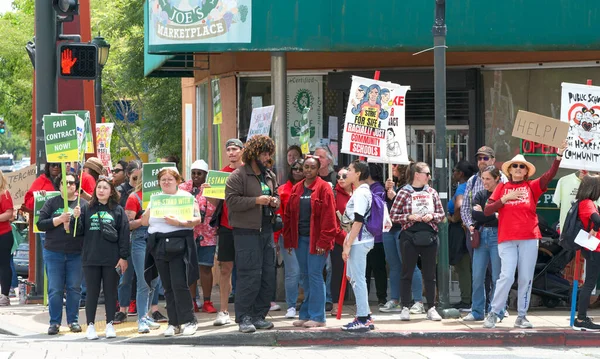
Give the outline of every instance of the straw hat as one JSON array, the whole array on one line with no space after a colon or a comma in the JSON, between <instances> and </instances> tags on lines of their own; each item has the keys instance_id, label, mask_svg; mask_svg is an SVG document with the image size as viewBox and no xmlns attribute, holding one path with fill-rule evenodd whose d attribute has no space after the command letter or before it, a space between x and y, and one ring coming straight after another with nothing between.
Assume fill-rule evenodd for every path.
<instances>
[{"instance_id":1,"label":"straw hat","mask_svg":"<svg viewBox=\"0 0 600 359\"><path fill-rule=\"evenodd\" d=\"M518 154L509 161L506 161L502 166L502 170L506 176L509 176L509 170L510 166L514 163L522 163L526 165L528 169L528 173L527 174L528 178L530 178L535 174L536 170L535 166L532 163L528 162L522 154Z\"/></svg>"}]
</instances>

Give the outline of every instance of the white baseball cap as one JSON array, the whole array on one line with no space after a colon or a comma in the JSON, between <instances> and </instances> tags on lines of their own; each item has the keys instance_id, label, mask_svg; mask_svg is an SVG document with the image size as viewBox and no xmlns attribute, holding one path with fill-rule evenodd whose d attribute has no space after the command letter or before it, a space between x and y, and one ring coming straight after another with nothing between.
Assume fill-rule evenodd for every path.
<instances>
[{"instance_id":1,"label":"white baseball cap","mask_svg":"<svg viewBox=\"0 0 600 359\"><path fill-rule=\"evenodd\" d=\"M191 169L194 170L194 169L201 170L207 172L209 171L209 169L208 165L203 159L195 161L191 166Z\"/></svg>"}]
</instances>

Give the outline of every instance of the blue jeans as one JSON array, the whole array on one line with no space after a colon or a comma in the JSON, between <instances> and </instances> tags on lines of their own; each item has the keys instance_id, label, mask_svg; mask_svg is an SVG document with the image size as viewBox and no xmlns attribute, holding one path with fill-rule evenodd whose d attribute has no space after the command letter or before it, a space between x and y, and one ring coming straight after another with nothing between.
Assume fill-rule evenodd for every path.
<instances>
[{"instance_id":1,"label":"blue jeans","mask_svg":"<svg viewBox=\"0 0 600 359\"><path fill-rule=\"evenodd\" d=\"M366 281L366 269L367 255L374 245L373 241L365 243L355 244L350 248L350 256L347 262L346 274L350 281L356 300L356 317L365 317L369 315L370 311L368 300L368 295Z\"/></svg>"},{"instance_id":2,"label":"blue jeans","mask_svg":"<svg viewBox=\"0 0 600 359\"><path fill-rule=\"evenodd\" d=\"M292 248L291 251L291 255L284 247L284 240L281 235L279 239L280 253L283 259L285 278L285 287L286 303L288 308L295 308L298 297L300 278L301 277L299 264L296 255L296 249Z\"/></svg>"},{"instance_id":3,"label":"blue jeans","mask_svg":"<svg viewBox=\"0 0 600 359\"><path fill-rule=\"evenodd\" d=\"M492 302L495 286L500 274L501 266L501 261L498 252L498 231L497 227L483 227L480 233L480 244L478 248L473 249L472 278L472 314L476 320L480 320L484 319L485 313L486 294L485 285L486 272L489 264L491 263L492 286L490 292L492 296L489 302Z\"/></svg>"},{"instance_id":4,"label":"blue jeans","mask_svg":"<svg viewBox=\"0 0 600 359\"><path fill-rule=\"evenodd\" d=\"M300 308L299 320L310 320L322 323L325 323L325 294L326 296L325 282L323 278L323 270L326 259L326 255L317 255L309 253L310 244L310 238L307 236L299 236L298 247L296 254L298 260L304 291L304 300Z\"/></svg>"},{"instance_id":5,"label":"blue jeans","mask_svg":"<svg viewBox=\"0 0 600 359\"><path fill-rule=\"evenodd\" d=\"M130 306L132 285L133 280L134 270L131 255L128 259L128 266L125 272L120 276L118 288L118 299L120 307L126 307ZM119 310L119 308L116 309Z\"/></svg>"},{"instance_id":6,"label":"blue jeans","mask_svg":"<svg viewBox=\"0 0 600 359\"><path fill-rule=\"evenodd\" d=\"M48 282L48 303L50 319L50 325L60 325L62 321L63 295L66 287L66 306L67 324L78 323L79 304L81 293L82 261L80 253L65 253L50 251L44 248L43 252L46 267Z\"/></svg>"},{"instance_id":7,"label":"blue jeans","mask_svg":"<svg viewBox=\"0 0 600 359\"><path fill-rule=\"evenodd\" d=\"M400 229L394 229L383 233L383 242L386 261L389 267L390 299L398 302L400 298L400 287L402 264L399 240ZM413 300L416 302L423 302L423 287L421 270L416 266L413 275L411 287Z\"/></svg>"},{"instance_id":8,"label":"blue jeans","mask_svg":"<svg viewBox=\"0 0 600 359\"><path fill-rule=\"evenodd\" d=\"M162 287L162 283L160 277L159 275L155 280L156 282L154 285L154 281L152 282L153 286L153 293L151 303L151 305L158 305L159 299L159 295L162 293L164 296L164 290Z\"/></svg>"},{"instance_id":9,"label":"blue jeans","mask_svg":"<svg viewBox=\"0 0 600 359\"><path fill-rule=\"evenodd\" d=\"M326 276L325 282L326 286L326 302L328 303L332 303L331 286L332 266L331 262L331 258L328 254L325 264Z\"/></svg>"},{"instance_id":10,"label":"blue jeans","mask_svg":"<svg viewBox=\"0 0 600 359\"><path fill-rule=\"evenodd\" d=\"M13 255L11 255L10 261L10 265L12 272L11 288L15 288L18 287L18 278L14 264Z\"/></svg>"}]
</instances>

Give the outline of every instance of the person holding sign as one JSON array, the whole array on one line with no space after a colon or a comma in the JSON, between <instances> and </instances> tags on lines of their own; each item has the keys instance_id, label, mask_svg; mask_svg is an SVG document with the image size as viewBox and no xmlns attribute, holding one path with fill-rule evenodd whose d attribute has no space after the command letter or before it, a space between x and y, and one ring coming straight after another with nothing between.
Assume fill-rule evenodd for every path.
<instances>
[{"instance_id":1,"label":"person holding sign","mask_svg":"<svg viewBox=\"0 0 600 359\"><path fill-rule=\"evenodd\" d=\"M130 253L128 220L124 210L118 203L118 195L111 181L105 177L99 177L89 205L78 206L74 207L73 216L76 219L71 221L71 226L74 233L83 235L82 265L87 287L87 294L85 307L88 326L86 334L88 340L99 339L94 326L101 285L104 291L106 314L106 338L116 338L116 333L112 322L116 312L117 294L119 279L119 273L124 273L128 265L127 259Z\"/></svg>"},{"instance_id":2,"label":"person holding sign","mask_svg":"<svg viewBox=\"0 0 600 359\"><path fill-rule=\"evenodd\" d=\"M402 258L402 266L400 292L402 308L400 315L400 320L406 321L410 320L409 304L411 300L411 290L413 275L419 256L421 257L422 273L427 303L427 320L441 321L441 317L435 307L435 291L436 267L438 240L438 224L445 219L445 214L437 191L428 185L431 178L431 171L427 163L418 162L411 164L407 172L409 183L400 189L394 201L390 214L392 222L402 224L402 230L400 237L400 250Z\"/></svg>"},{"instance_id":3,"label":"person holding sign","mask_svg":"<svg viewBox=\"0 0 600 359\"><path fill-rule=\"evenodd\" d=\"M587 311L589 306L591 294L595 287L600 274L600 245L595 251L591 251L584 247L581 250L581 255L586 259L585 280L579 294L578 309L578 313L573 325L573 329L581 331L600 331L600 325L594 323L590 317L587 317ZM600 197L600 175L587 175L582 180L576 196L578 202L578 213L584 229L589 229L590 235L600 239L600 215L596 203Z\"/></svg>"},{"instance_id":4,"label":"person holding sign","mask_svg":"<svg viewBox=\"0 0 600 359\"><path fill-rule=\"evenodd\" d=\"M11 252L14 240L12 232L12 228L10 222L14 217L14 208L11 193L7 190L8 185L5 176L0 171L0 306L6 306L10 305L9 293L12 276L12 270L10 266Z\"/></svg>"},{"instance_id":5,"label":"person holding sign","mask_svg":"<svg viewBox=\"0 0 600 359\"><path fill-rule=\"evenodd\" d=\"M167 307L168 323L164 336L169 337L177 334L192 335L197 331L197 321L194 314L193 301L189 288L193 284L199 279L198 260L193 234L193 228L202 222L197 202L189 192L177 188L182 181L178 171L175 167L167 167L160 170L157 177L162 193L153 195L149 204L142 217L141 226L148 226L149 237L147 247L154 260L164 288ZM178 201L191 199L192 215L187 219L182 215L169 214L169 209L165 209L165 202L171 203L170 199ZM161 216L152 214L153 210L165 210L165 214ZM156 198L163 198L161 206L157 203Z\"/></svg>"},{"instance_id":6,"label":"person holding sign","mask_svg":"<svg viewBox=\"0 0 600 359\"><path fill-rule=\"evenodd\" d=\"M61 163L46 163L44 170L44 173L35 179L30 188L26 193L24 197L24 203L22 207L26 212L32 213L34 208L34 192L55 191L59 189L55 186L55 180L61 172Z\"/></svg>"},{"instance_id":7,"label":"person holding sign","mask_svg":"<svg viewBox=\"0 0 600 359\"><path fill-rule=\"evenodd\" d=\"M499 184L489 198L483 213L488 217L498 211L499 216L498 235L498 250L501 261L501 270L499 279L497 280L490 311L484 322L483 328L494 328L498 319L502 319L502 312L505 308L507 298L515 277L515 270L518 270L518 302L517 306L518 316L515 322L514 326L518 328L534 328L526 317L529 306L534 273L538 252L539 239L542 237L538 225L538 218L536 212L536 206L541 195L548 189L548 185L557 173L563 154L567 147L566 139L562 147L557 150L557 156L550 169L539 178L533 180L529 179L535 174L536 169L534 165L526 160L523 155L516 155L512 160L505 162L502 166L502 170L508 178L509 182Z\"/></svg>"},{"instance_id":8,"label":"person holding sign","mask_svg":"<svg viewBox=\"0 0 600 359\"><path fill-rule=\"evenodd\" d=\"M82 329L78 323L79 303L81 297L82 261L81 255L83 240L83 230L76 233L67 233L71 219L71 213L78 204L77 197L77 191L79 184L79 178L73 174L66 174L66 189L62 184L62 179L60 175L55 179L60 191L60 195L47 200L41 210L37 224L38 229L46 232L43 252L48 281L48 307L50 318L50 326L48 330L48 335L58 334L62 320L63 300L63 295L66 289L66 306L67 322L71 332L79 333ZM68 201L69 211L64 213L64 199L65 195ZM83 199L79 205L86 206L88 202Z\"/></svg>"},{"instance_id":9,"label":"person holding sign","mask_svg":"<svg viewBox=\"0 0 600 359\"><path fill-rule=\"evenodd\" d=\"M334 195L329 184L317 176L321 164L317 156L307 156L303 165L305 179L294 185L284 215L284 227L283 231L284 247L289 254L295 249L304 289L304 300L300 308L299 320L294 322L294 326L309 328L325 327L325 296L326 290L323 275L323 270L328 253L333 249L334 242L338 231Z\"/></svg>"}]
</instances>

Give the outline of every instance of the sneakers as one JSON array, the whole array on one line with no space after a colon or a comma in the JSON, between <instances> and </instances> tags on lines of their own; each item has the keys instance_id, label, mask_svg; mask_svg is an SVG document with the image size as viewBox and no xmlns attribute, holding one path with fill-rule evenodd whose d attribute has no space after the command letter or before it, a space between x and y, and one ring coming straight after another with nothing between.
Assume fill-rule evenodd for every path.
<instances>
[{"instance_id":1,"label":"sneakers","mask_svg":"<svg viewBox=\"0 0 600 359\"><path fill-rule=\"evenodd\" d=\"M197 323L195 322L189 322L183 325L182 334L185 335L192 335L196 333L197 327Z\"/></svg>"},{"instance_id":2,"label":"sneakers","mask_svg":"<svg viewBox=\"0 0 600 359\"><path fill-rule=\"evenodd\" d=\"M58 334L60 330L60 326L57 324L52 324L54 325L50 325L47 332L48 335L54 335Z\"/></svg>"},{"instance_id":3,"label":"sneakers","mask_svg":"<svg viewBox=\"0 0 600 359\"><path fill-rule=\"evenodd\" d=\"M400 320L403 321L409 321L410 319L410 311L407 307L403 307L400 314Z\"/></svg>"},{"instance_id":4,"label":"sneakers","mask_svg":"<svg viewBox=\"0 0 600 359\"><path fill-rule=\"evenodd\" d=\"M436 306L432 306L427 312L427 318L428 320L437 321L441 321L442 319L442 318L437 311L435 307Z\"/></svg>"},{"instance_id":5,"label":"sneakers","mask_svg":"<svg viewBox=\"0 0 600 359\"><path fill-rule=\"evenodd\" d=\"M281 310L281 309L280 305L274 302L271 302L271 306L269 310L270 311L277 311Z\"/></svg>"},{"instance_id":6,"label":"sneakers","mask_svg":"<svg viewBox=\"0 0 600 359\"><path fill-rule=\"evenodd\" d=\"M160 324L156 323L153 319L147 316L142 319L146 322L150 330L155 330L160 328Z\"/></svg>"},{"instance_id":7,"label":"sneakers","mask_svg":"<svg viewBox=\"0 0 600 359\"><path fill-rule=\"evenodd\" d=\"M146 334L150 332L150 329L146 320L143 319L138 321L138 333L141 334Z\"/></svg>"},{"instance_id":8,"label":"sneakers","mask_svg":"<svg viewBox=\"0 0 600 359\"><path fill-rule=\"evenodd\" d=\"M230 304L235 303L235 295L234 293L230 293L229 297L228 298L228 303Z\"/></svg>"},{"instance_id":9,"label":"sneakers","mask_svg":"<svg viewBox=\"0 0 600 359\"><path fill-rule=\"evenodd\" d=\"M586 331L595 332L600 331L600 325L594 323L590 317L586 317L585 319L581 320L576 318L574 322L573 329L579 331Z\"/></svg>"},{"instance_id":10,"label":"sneakers","mask_svg":"<svg viewBox=\"0 0 600 359\"><path fill-rule=\"evenodd\" d=\"M386 313L393 312L401 312L402 310L402 308L399 303L391 300L387 302L383 305L384 306L379 307L379 311L382 312Z\"/></svg>"},{"instance_id":11,"label":"sneakers","mask_svg":"<svg viewBox=\"0 0 600 359\"><path fill-rule=\"evenodd\" d=\"M310 320L306 322L305 322L303 326L305 328L312 328L325 327L327 323L323 322L319 322Z\"/></svg>"},{"instance_id":12,"label":"sneakers","mask_svg":"<svg viewBox=\"0 0 600 359\"><path fill-rule=\"evenodd\" d=\"M242 320L239 324L239 331L243 333L253 333L256 331L256 327L253 324L251 318L246 316Z\"/></svg>"},{"instance_id":13,"label":"sneakers","mask_svg":"<svg viewBox=\"0 0 600 359\"><path fill-rule=\"evenodd\" d=\"M105 334L106 338L108 339L112 338L116 338L116 332L115 330L112 322L111 322L106 325Z\"/></svg>"},{"instance_id":14,"label":"sneakers","mask_svg":"<svg viewBox=\"0 0 600 359\"><path fill-rule=\"evenodd\" d=\"M356 332L367 332L371 330L371 325L372 325L369 320L368 320L364 322L360 321L357 317L353 321L341 327L343 331Z\"/></svg>"},{"instance_id":15,"label":"sneakers","mask_svg":"<svg viewBox=\"0 0 600 359\"><path fill-rule=\"evenodd\" d=\"M129 316L136 316L137 314L136 300L131 300L130 303L127 314Z\"/></svg>"},{"instance_id":16,"label":"sneakers","mask_svg":"<svg viewBox=\"0 0 600 359\"><path fill-rule=\"evenodd\" d=\"M325 310L326 312L330 312L333 308L333 303L331 302L326 302L325 306Z\"/></svg>"},{"instance_id":17,"label":"sneakers","mask_svg":"<svg viewBox=\"0 0 600 359\"><path fill-rule=\"evenodd\" d=\"M296 317L297 312L295 307L289 307L285 315L285 318L292 319Z\"/></svg>"},{"instance_id":18,"label":"sneakers","mask_svg":"<svg viewBox=\"0 0 600 359\"><path fill-rule=\"evenodd\" d=\"M483 327L489 329L495 328L498 317L496 313L490 312L487 316L484 321Z\"/></svg>"},{"instance_id":19,"label":"sneakers","mask_svg":"<svg viewBox=\"0 0 600 359\"><path fill-rule=\"evenodd\" d=\"M469 309L471 308L471 304L467 304L466 302L460 301L460 302L453 304L451 304L451 308L452 307L456 309L461 310Z\"/></svg>"},{"instance_id":20,"label":"sneakers","mask_svg":"<svg viewBox=\"0 0 600 359\"><path fill-rule=\"evenodd\" d=\"M124 313L119 311L119 312L116 313L113 322L113 324L120 324L127 321L127 314Z\"/></svg>"},{"instance_id":21,"label":"sneakers","mask_svg":"<svg viewBox=\"0 0 600 359\"><path fill-rule=\"evenodd\" d=\"M478 319L474 317L473 312L469 313L464 317L461 319L464 321L482 321L482 319Z\"/></svg>"},{"instance_id":22,"label":"sneakers","mask_svg":"<svg viewBox=\"0 0 600 359\"><path fill-rule=\"evenodd\" d=\"M232 323L231 322L230 316L228 312L218 312L217 315L217 317L213 324L215 326L222 326L228 324Z\"/></svg>"},{"instance_id":23,"label":"sneakers","mask_svg":"<svg viewBox=\"0 0 600 359\"><path fill-rule=\"evenodd\" d=\"M181 328L178 326L169 325L163 334L164 337L171 337L177 334L180 334L181 332Z\"/></svg>"},{"instance_id":24,"label":"sneakers","mask_svg":"<svg viewBox=\"0 0 600 359\"><path fill-rule=\"evenodd\" d=\"M209 313L217 313L217 311L212 302L210 301L204 301L204 302L202 306L202 312Z\"/></svg>"},{"instance_id":25,"label":"sneakers","mask_svg":"<svg viewBox=\"0 0 600 359\"><path fill-rule=\"evenodd\" d=\"M533 326L528 320L525 315L524 317L517 317L517 318L514 325L515 328L529 329L534 327Z\"/></svg>"},{"instance_id":26,"label":"sneakers","mask_svg":"<svg viewBox=\"0 0 600 359\"><path fill-rule=\"evenodd\" d=\"M9 298L14 298L16 297L16 293L14 288L10 288L9 293Z\"/></svg>"},{"instance_id":27,"label":"sneakers","mask_svg":"<svg viewBox=\"0 0 600 359\"><path fill-rule=\"evenodd\" d=\"M422 302L415 302L413 306L410 309L410 314L424 314L425 312L425 310Z\"/></svg>"},{"instance_id":28,"label":"sneakers","mask_svg":"<svg viewBox=\"0 0 600 359\"><path fill-rule=\"evenodd\" d=\"M93 323L89 323L86 332L86 338L89 340L94 340L98 339L98 336L96 332L95 327Z\"/></svg>"},{"instance_id":29,"label":"sneakers","mask_svg":"<svg viewBox=\"0 0 600 359\"><path fill-rule=\"evenodd\" d=\"M168 322L168 318L163 315L158 311L156 311L152 313L152 319L157 323L164 323Z\"/></svg>"},{"instance_id":30,"label":"sneakers","mask_svg":"<svg viewBox=\"0 0 600 359\"><path fill-rule=\"evenodd\" d=\"M0 294L0 306L10 306L10 298L8 296Z\"/></svg>"},{"instance_id":31,"label":"sneakers","mask_svg":"<svg viewBox=\"0 0 600 359\"><path fill-rule=\"evenodd\" d=\"M256 329L263 330L268 330L273 328L274 326L275 325L271 322L261 318L253 321L252 322L252 323Z\"/></svg>"},{"instance_id":32,"label":"sneakers","mask_svg":"<svg viewBox=\"0 0 600 359\"><path fill-rule=\"evenodd\" d=\"M81 326L77 323L71 323L70 325L69 323L69 328L72 333L78 333L82 332L82 330Z\"/></svg>"}]
</instances>

